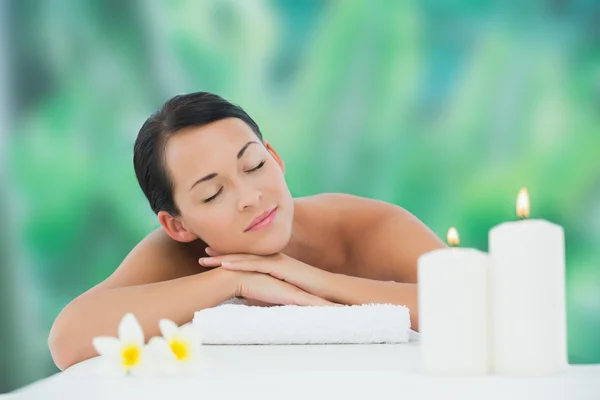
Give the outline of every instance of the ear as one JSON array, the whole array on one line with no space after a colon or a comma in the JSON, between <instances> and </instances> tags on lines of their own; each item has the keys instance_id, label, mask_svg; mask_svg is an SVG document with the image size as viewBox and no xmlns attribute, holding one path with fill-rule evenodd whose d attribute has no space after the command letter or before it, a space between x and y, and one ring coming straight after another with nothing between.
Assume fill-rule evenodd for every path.
<instances>
[{"instance_id":1,"label":"ear","mask_svg":"<svg viewBox=\"0 0 600 400\"><path fill-rule=\"evenodd\" d=\"M284 163L282 159L270 144L266 141L264 141L264 143L266 147L269 152L273 157L279 165L284 173L285 173L285 167Z\"/></svg>"},{"instance_id":2,"label":"ear","mask_svg":"<svg viewBox=\"0 0 600 400\"><path fill-rule=\"evenodd\" d=\"M186 243L191 242L199 238L191 231L187 230L180 219L172 216L166 211L159 211L158 215L158 219L161 225L168 235L174 240L180 242Z\"/></svg>"}]
</instances>

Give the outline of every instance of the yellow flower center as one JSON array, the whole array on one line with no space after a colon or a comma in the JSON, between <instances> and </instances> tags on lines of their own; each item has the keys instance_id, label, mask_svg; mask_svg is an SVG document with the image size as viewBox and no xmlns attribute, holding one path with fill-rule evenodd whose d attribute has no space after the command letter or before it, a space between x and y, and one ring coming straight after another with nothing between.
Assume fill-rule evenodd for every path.
<instances>
[{"instance_id":1,"label":"yellow flower center","mask_svg":"<svg viewBox=\"0 0 600 400\"><path fill-rule=\"evenodd\" d=\"M141 352L139 346L134 344L123 347L121 354L124 368L130 368L138 364L140 359L140 354Z\"/></svg>"},{"instance_id":2,"label":"yellow flower center","mask_svg":"<svg viewBox=\"0 0 600 400\"><path fill-rule=\"evenodd\" d=\"M179 361L186 360L189 356L189 352L190 354L188 343L184 341L176 339L172 339L169 343L171 350Z\"/></svg>"}]
</instances>

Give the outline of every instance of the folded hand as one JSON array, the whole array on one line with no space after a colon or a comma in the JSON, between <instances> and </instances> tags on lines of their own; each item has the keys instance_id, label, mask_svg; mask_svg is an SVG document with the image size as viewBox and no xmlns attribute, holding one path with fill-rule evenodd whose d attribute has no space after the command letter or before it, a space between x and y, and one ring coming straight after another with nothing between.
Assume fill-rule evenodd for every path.
<instances>
[{"instance_id":1,"label":"folded hand","mask_svg":"<svg viewBox=\"0 0 600 400\"><path fill-rule=\"evenodd\" d=\"M207 247L206 252L211 257L204 257L199 259L200 265L207 267L216 267L220 266L224 269L235 271L255 272L266 274L295 286L304 291L319 297L325 298L325 294L332 274L304 263L281 253L266 256L262 256L244 253L222 255Z\"/></svg>"}]
</instances>

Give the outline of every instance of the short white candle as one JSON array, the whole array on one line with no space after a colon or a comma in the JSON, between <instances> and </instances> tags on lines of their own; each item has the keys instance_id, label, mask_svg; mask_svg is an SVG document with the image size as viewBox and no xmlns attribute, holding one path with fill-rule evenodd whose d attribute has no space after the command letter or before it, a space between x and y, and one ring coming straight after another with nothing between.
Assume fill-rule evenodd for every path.
<instances>
[{"instance_id":1,"label":"short white candle","mask_svg":"<svg viewBox=\"0 0 600 400\"><path fill-rule=\"evenodd\" d=\"M493 228L489 235L489 250L492 262L490 287L492 320L491 327L492 338L491 342L492 368L496 373L515 375L543 375L557 372L567 367L566 344L565 285L565 264L564 231L562 227L544 220L524 220L503 223ZM529 215L529 198L526 190L522 190L518 196L517 213L522 219Z\"/></svg>"},{"instance_id":2,"label":"short white candle","mask_svg":"<svg viewBox=\"0 0 600 400\"><path fill-rule=\"evenodd\" d=\"M418 259L418 286L419 326L423 372L438 375L477 375L486 374L489 370L489 300L488 286L489 264L489 255L475 249L459 248L436 249L423 255ZM447 236L450 244L455 238L458 245L458 234L452 228Z\"/></svg>"}]
</instances>

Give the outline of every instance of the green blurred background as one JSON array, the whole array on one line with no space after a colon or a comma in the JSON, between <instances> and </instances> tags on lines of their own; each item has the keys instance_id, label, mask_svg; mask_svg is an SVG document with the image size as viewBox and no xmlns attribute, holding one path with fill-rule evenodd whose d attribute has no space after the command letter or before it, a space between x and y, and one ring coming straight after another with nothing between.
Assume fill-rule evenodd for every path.
<instances>
[{"instance_id":1,"label":"green blurred background","mask_svg":"<svg viewBox=\"0 0 600 400\"><path fill-rule=\"evenodd\" d=\"M443 1L245 1L217 0L142 1L14 0L0 2L0 305L0 392L8 391L57 372L45 343L54 318L70 300L107 277L136 243L158 225L137 184L132 167L132 146L139 128L146 117L171 95L201 90L215 92L246 109L286 161L288 182L295 197L324 192L345 192L392 202L408 209L444 238L449 225L458 227L463 245L487 250L487 231L498 222L514 219L516 194L523 185L530 190L533 218L545 218L564 226L567 240L568 318L569 362L600 363L600 3L562 0L529 2Z\"/></svg>"}]
</instances>

